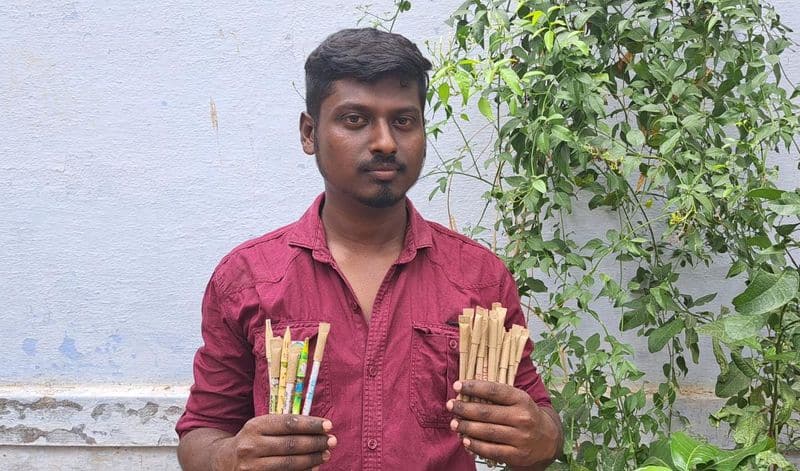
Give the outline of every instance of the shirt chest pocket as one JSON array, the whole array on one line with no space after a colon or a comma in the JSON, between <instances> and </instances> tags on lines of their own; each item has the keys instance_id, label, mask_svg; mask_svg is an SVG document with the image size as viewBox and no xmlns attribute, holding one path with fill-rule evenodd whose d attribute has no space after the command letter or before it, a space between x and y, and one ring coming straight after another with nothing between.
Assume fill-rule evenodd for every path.
<instances>
[{"instance_id":1,"label":"shirt chest pocket","mask_svg":"<svg viewBox=\"0 0 800 471\"><path fill-rule=\"evenodd\" d=\"M264 328L256 330L253 346L253 352L255 357L254 400L254 407L256 415L263 415L268 413L269 395L270 391L269 380L269 372L266 357L266 342ZM313 367L313 360L317 339L319 322L314 321L279 322L272 326L274 336L282 337L288 326L292 340L303 340L308 338L309 342L308 360L303 390L303 399L305 396ZM330 377L330 370L323 358L318 375L310 416L326 417L331 408ZM276 368L280 368L280 358L276 359L273 358L271 362ZM332 344L328 341L326 349Z\"/></svg>"},{"instance_id":2,"label":"shirt chest pocket","mask_svg":"<svg viewBox=\"0 0 800 471\"><path fill-rule=\"evenodd\" d=\"M445 325L414 323L412 335L410 408L422 427L448 428L452 415L446 408L446 401L456 396L451 385L457 380L459 365L458 330Z\"/></svg>"}]
</instances>

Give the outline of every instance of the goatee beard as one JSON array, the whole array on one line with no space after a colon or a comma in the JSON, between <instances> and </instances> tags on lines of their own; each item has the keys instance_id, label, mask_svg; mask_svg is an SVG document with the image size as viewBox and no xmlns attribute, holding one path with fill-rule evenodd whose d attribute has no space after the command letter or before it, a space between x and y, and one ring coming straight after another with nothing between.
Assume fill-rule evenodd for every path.
<instances>
[{"instance_id":1,"label":"goatee beard","mask_svg":"<svg viewBox=\"0 0 800 471\"><path fill-rule=\"evenodd\" d=\"M374 196L363 198L359 198L360 202L370 207L378 209L387 208L392 206L399 202L403 196L393 193L389 185L390 184L381 184L378 194Z\"/></svg>"}]
</instances>

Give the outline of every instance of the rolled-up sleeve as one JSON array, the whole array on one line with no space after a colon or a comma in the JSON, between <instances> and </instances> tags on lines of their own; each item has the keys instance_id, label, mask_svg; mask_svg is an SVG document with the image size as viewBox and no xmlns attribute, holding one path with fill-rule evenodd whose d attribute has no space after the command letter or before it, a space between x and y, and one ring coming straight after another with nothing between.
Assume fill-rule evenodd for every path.
<instances>
[{"instance_id":1,"label":"rolled-up sleeve","mask_svg":"<svg viewBox=\"0 0 800 471\"><path fill-rule=\"evenodd\" d=\"M190 390L185 411L177 423L176 432L181 436L194 428L209 427L235 434L254 415L252 395L254 368L254 360L251 348L240 326L232 321L226 314L226 297L220 295L215 273L207 285L202 304L202 335L204 344L198 349L194 359L194 383Z\"/></svg>"}]
</instances>

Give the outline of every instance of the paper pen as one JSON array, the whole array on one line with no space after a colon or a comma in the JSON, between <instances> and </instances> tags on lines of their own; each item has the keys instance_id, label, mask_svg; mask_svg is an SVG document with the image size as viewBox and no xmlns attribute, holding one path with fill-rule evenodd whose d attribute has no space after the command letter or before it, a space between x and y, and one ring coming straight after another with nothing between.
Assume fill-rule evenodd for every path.
<instances>
[{"instance_id":1,"label":"paper pen","mask_svg":"<svg viewBox=\"0 0 800 471\"><path fill-rule=\"evenodd\" d=\"M325 346L330 329L330 323L320 323L318 332L318 338L314 353L314 359L302 411L302 415L309 415L313 401L315 391L321 363L324 355Z\"/></svg>"}]
</instances>

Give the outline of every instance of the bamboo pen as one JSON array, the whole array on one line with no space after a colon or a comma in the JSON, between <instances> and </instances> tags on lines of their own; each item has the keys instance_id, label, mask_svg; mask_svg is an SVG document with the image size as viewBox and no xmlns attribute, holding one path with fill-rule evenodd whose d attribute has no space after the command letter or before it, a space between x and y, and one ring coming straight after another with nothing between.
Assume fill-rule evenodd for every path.
<instances>
[{"instance_id":1,"label":"bamboo pen","mask_svg":"<svg viewBox=\"0 0 800 471\"><path fill-rule=\"evenodd\" d=\"M320 323L318 331L318 338L314 353L314 359L312 367L312 371L310 376L302 411L302 415L309 415L313 401L319 372L324 353L325 346L330 329L330 323Z\"/></svg>"},{"instance_id":2,"label":"bamboo pen","mask_svg":"<svg viewBox=\"0 0 800 471\"><path fill-rule=\"evenodd\" d=\"M283 337L281 357L280 366L281 364L278 391L278 405L276 413L282 413L282 400L285 396L288 368L289 354L291 339L290 328L287 326L286 330Z\"/></svg>"},{"instance_id":3,"label":"bamboo pen","mask_svg":"<svg viewBox=\"0 0 800 471\"><path fill-rule=\"evenodd\" d=\"M474 309L469 308L465 308L462 315L459 318L459 374L458 379L462 381L466 379L466 372L468 364L468 358L470 347L471 326L474 313ZM461 399L461 394L459 394L457 399Z\"/></svg>"},{"instance_id":4,"label":"bamboo pen","mask_svg":"<svg viewBox=\"0 0 800 471\"><path fill-rule=\"evenodd\" d=\"M279 337L274 337L270 339L269 350L271 353L271 361L269 365L270 388L269 405L269 413L278 413L278 393L280 377L280 369L279 360L282 356L282 349L283 339Z\"/></svg>"},{"instance_id":5,"label":"bamboo pen","mask_svg":"<svg viewBox=\"0 0 800 471\"><path fill-rule=\"evenodd\" d=\"M287 372L287 379L285 391L285 397L283 400L283 413L287 414L291 413L292 405L292 400L294 392L298 369L298 364L301 353L303 349L304 341L293 341L291 344Z\"/></svg>"}]
</instances>

